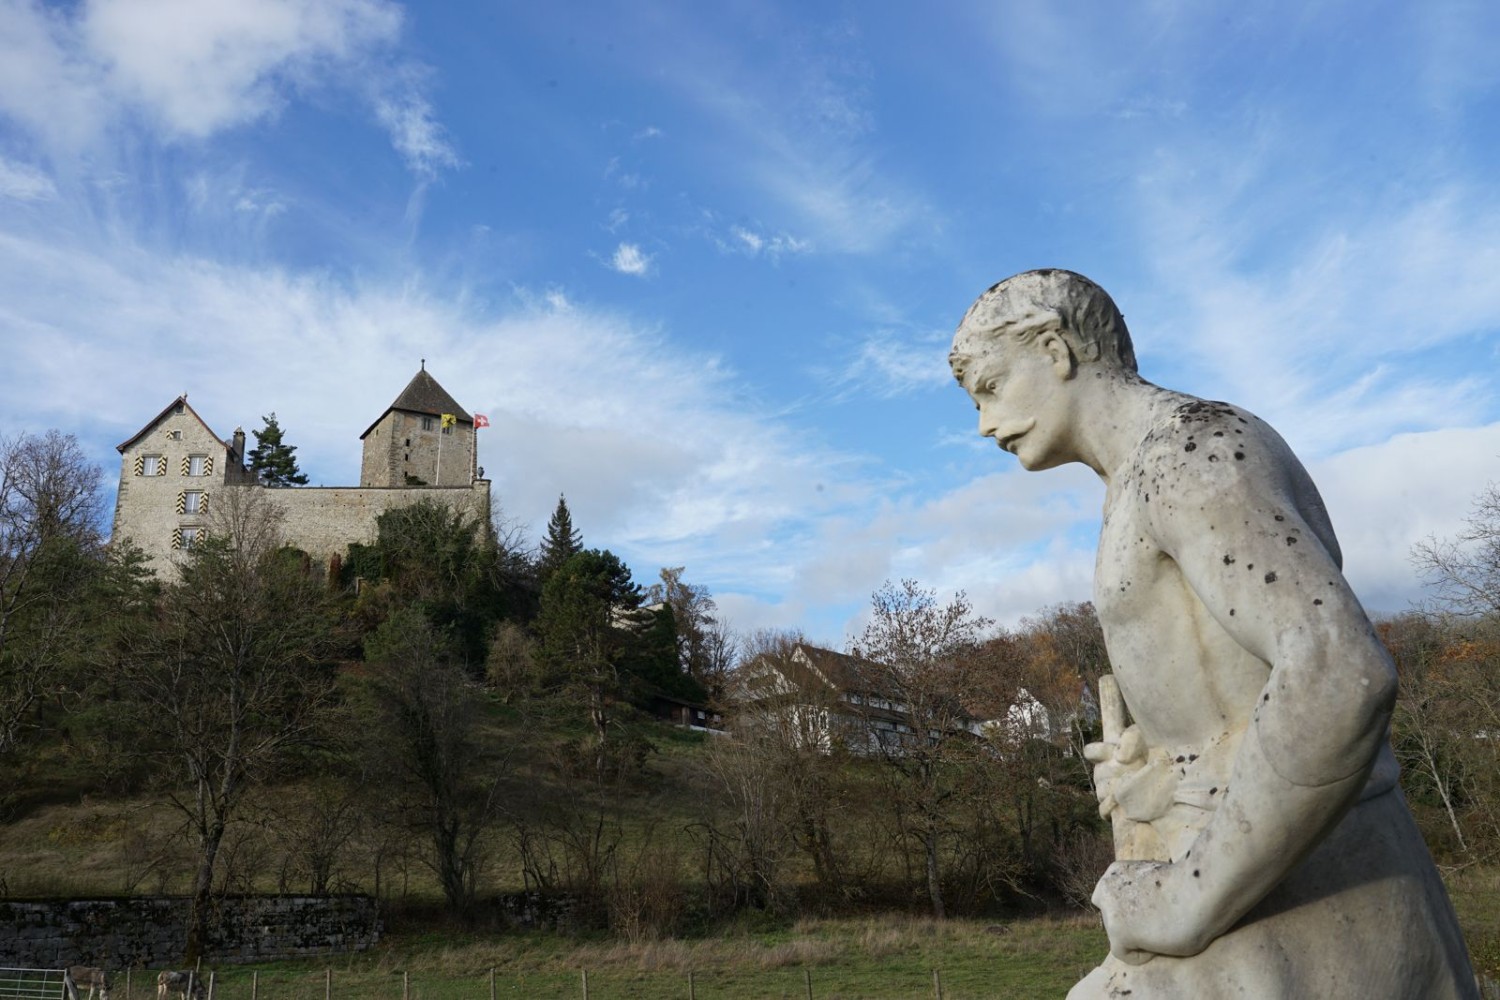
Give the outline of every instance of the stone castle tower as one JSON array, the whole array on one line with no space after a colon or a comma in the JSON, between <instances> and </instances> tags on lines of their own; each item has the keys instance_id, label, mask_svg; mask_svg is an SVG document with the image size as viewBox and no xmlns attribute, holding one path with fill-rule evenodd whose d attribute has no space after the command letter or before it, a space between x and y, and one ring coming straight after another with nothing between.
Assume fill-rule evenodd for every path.
<instances>
[{"instance_id":1,"label":"stone castle tower","mask_svg":"<svg viewBox=\"0 0 1500 1000\"><path fill-rule=\"evenodd\" d=\"M280 513L283 540L325 563L353 542L370 543L375 539L377 517L388 510L432 499L489 524L490 482L478 476L474 420L425 369L425 364L383 414L364 432L361 483L358 487L264 487L246 467L245 434L239 427L228 439L220 439L188 404L186 393L176 399L137 433L116 447L122 458L112 538L135 542L158 572L170 569L183 554L213 529L213 497L229 487L259 490Z\"/></svg>"},{"instance_id":2,"label":"stone castle tower","mask_svg":"<svg viewBox=\"0 0 1500 1000\"><path fill-rule=\"evenodd\" d=\"M477 476L474 418L424 369L426 362L383 414L361 435L363 454L360 485L368 487L439 486L467 486Z\"/></svg>"}]
</instances>

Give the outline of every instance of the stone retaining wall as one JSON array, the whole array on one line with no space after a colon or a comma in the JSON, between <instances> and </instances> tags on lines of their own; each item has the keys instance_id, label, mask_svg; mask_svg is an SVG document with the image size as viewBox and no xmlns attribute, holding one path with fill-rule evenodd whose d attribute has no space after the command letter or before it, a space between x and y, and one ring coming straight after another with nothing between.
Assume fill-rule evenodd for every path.
<instances>
[{"instance_id":1,"label":"stone retaining wall","mask_svg":"<svg viewBox=\"0 0 1500 1000\"><path fill-rule=\"evenodd\" d=\"M186 938L189 901L183 897L144 897L100 900L0 901L0 966L54 968L83 963L113 970L129 967L159 968L180 963ZM382 929L376 901L370 896L348 895L331 897L231 897L217 901L218 911L206 947L205 961L231 963L297 958L365 950L378 942Z\"/></svg>"}]
</instances>

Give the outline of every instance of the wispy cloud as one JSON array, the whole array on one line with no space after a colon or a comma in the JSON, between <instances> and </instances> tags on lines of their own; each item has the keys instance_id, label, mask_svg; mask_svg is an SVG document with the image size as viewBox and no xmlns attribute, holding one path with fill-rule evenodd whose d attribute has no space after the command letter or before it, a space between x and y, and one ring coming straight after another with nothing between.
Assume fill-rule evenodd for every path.
<instances>
[{"instance_id":1,"label":"wispy cloud","mask_svg":"<svg viewBox=\"0 0 1500 1000\"><path fill-rule=\"evenodd\" d=\"M609 267L619 273L639 277L647 276L651 273L653 257L642 251L637 244L621 242L607 263Z\"/></svg>"},{"instance_id":2,"label":"wispy cloud","mask_svg":"<svg viewBox=\"0 0 1500 1000\"><path fill-rule=\"evenodd\" d=\"M892 332L879 332L862 341L848 362L840 369L826 373L826 378L843 392L866 392L889 398L942 387L952 382L952 377L946 362L946 334L926 335L914 338L903 338Z\"/></svg>"},{"instance_id":3,"label":"wispy cloud","mask_svg":"<svg viewBox=\"0 0 1500 1000\"><path fill-rule=\"evenodd\" d=\"M712 239L720 251L752 257L764 257L774 261L785 255L808 254L814 249L811 241L782 233L768 234L739 225L730 226L727 235L713 235Z\"/></svg>"},{"instance_id":4,"label":"wispy cloud","mask_svg":"<svg viewBox=\"0 0 1500 1000\"><path fill-rule=\"evenodd\" d=\"M0 196L22 201L45 201L56 197L57 191L54 183L50 177L36 168L25 164L15 163L0 157Z\"/></svg>"},{"instance_id":5,"label":"wispy cloud","mask_svg":"<svg viewBox=\"0 0 1500 1000\"><path fill-rule=\"evenodd\" d=\"M399 94L379 96L374 103L377 118L390 134L393 146L406 162L411 172L424 177L433 177L442 169L460 166L461 161L447 137L443 126L436 120L430 103L415 88L405 87Z\"/></svg>"}]
</instances>

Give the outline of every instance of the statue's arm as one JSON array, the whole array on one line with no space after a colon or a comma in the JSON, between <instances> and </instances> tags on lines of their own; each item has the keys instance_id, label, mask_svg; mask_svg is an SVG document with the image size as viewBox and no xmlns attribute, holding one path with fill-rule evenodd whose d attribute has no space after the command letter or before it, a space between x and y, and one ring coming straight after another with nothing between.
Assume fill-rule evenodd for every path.
<instances>
[{"instance_id":1,"label":"statue's arm","mask_svg":"<svg viewBox=\"0 0 1500 1000\"><path fill-rule=\"evenodd\" d=\"M1116 955L1141 961L1153 954L1196 955L1262 899L1330 832L1356 800L1385 740L1395 693L1395 669L1330 552L1308 524L1285 465L1231 461L1227 468L1191 478L1151 515L1151 528L1163 553L1174 560L1191 592L1235 642L1271 667L1216 811L1187 854L1169 864L1116 864L1096 893Z\"/></svg>"}]
</instances>

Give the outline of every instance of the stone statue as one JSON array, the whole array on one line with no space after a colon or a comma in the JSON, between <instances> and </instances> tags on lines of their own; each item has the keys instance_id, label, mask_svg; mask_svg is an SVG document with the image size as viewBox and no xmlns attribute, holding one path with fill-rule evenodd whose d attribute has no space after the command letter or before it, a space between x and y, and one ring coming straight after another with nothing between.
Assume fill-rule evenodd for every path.
<instances>
[{"instance_id":1,"label":"stone statue","mask_svg":"<svg viewBox=\"0 0 1500 1000\"><path fill-rule=\"evenodd\" d=\"M1103 813L1113 824L1117 856L1094 890L1111 946L1105 961L1073 989L1069 998L1357 998L1478 997L1475 980L1451 904L1400 790L1387 732L1397 683L1394 666L1341 573L1341 554L1321 498L1302 465L1272 427L1235 406L1162 389L1139 378L1125 321L1107 293L1080 274L1045 269L1011 277L979 297L958 328L949 361L979 410L979 429L1032 471L1080 461L1107 484L1093 593L1114 673L1099 685L1105 738L1087 748Z\"/></svg>"}]
</instances>

